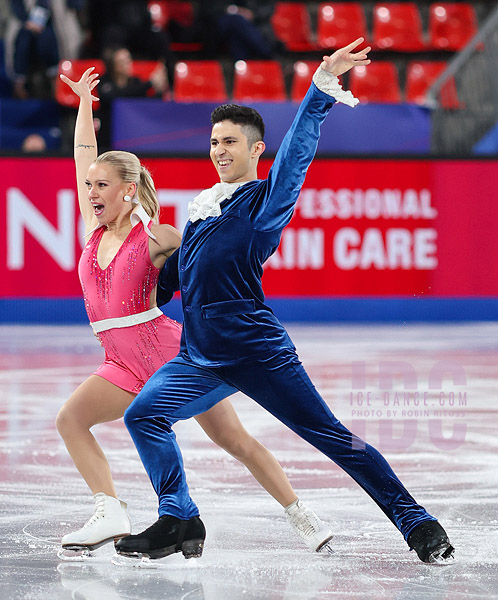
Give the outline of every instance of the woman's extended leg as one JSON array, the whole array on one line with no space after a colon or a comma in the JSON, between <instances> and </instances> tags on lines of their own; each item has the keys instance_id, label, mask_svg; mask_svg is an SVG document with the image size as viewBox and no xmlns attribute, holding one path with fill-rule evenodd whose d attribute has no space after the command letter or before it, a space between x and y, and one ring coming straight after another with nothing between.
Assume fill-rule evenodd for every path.
<instances>
[{"instance_id":1,"label":"woman's extended leg","mask_svg":"<svg viewBox=\"0 0 498 600\"><path fill-rule=\"evenodd\" d=\"M198 422L212 441L245 465L261 486L284 507L287 519L294 531L308 546L312 551L318 551L323 548L329 552L329 547L324 548L332 536L330 529L308 508L299 500L280 464L267 448L249 434L240 421L236 412L229 399L225 398L206 412L195 417Z\"/></svg>"},{"instance_id":2,"label":"woman's extended leg","mask_svg":"<svg viewBox=\"0 0 498 600\"><path fill-rule=\"evenodd\" d=\"M285 508L298 499L288 479L281 466L275 458L264 446L248 433L240 421L236 412L231 403L228 399L224 399L206 412L195 417L202 428L212 441L245 465L259 483Z\"/></svg>"}]
</instances>

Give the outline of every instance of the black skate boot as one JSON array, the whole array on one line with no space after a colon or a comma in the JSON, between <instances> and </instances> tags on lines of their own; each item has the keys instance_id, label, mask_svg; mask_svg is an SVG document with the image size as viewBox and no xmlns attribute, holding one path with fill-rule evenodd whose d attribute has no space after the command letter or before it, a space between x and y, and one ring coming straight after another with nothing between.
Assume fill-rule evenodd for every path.
<instances>
[{"instance_id":1,"label":"black skate boot","mask_svg":"<svg viewBox=\"0 0 498 600\"><path fill-rule=\"evenodd\" d=\"M433 564L452 564L454 556L454 548L451 544L445 531L441 525L436 521L427 521L416 527L410 534L407 541L410 548L416 551L418 556L422 562Z\"/></svg>"},{"instance_id":2,"label":"black skate boot","mask_svg":"<svg viewBox=\"0 0 498 600\"><path fill-rule=\"evenodd\" d=\"M199 558L202 554L205 536L205 526L199 517L194 517L188 520L181 520L168 514L160 517L154 524L138 535L129 535L117 541L115 547L118 554L130 557L141 558L159 559L178 552L182 552L185 558Z\"/></svg>"}]
</instances>

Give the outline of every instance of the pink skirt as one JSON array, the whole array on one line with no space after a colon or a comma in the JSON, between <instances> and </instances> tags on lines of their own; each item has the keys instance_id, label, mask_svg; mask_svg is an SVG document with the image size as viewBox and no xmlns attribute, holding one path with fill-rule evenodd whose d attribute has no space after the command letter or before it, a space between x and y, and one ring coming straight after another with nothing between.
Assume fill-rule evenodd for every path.
<instances>
[{"instance_id":1,"label":"pink skirt","mask_svg":"<svg viewBox=\"0 0 498 600\"><path fill-rule=\"evenodd\" d=\"M105 360L93 374L102 377L123 390L138 394L146 382L155 371L178 354L182 329L179 323L163 315L145 323L123 328L116 328L100 332L98 336L105 351Z\"/></svg>"}]
</instances>

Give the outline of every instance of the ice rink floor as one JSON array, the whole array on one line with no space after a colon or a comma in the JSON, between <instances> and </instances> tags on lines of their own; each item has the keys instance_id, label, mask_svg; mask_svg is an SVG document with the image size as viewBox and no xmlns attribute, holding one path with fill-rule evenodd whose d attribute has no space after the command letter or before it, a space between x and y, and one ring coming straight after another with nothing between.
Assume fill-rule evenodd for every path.
<instances>
[{"instance_id":1,"label":"ice rink floor","mask_svg":"<svg viewBox=\"0 0 498 600\"><path fill-rule=\"evenodd\" d=\"M288 327L309 374L338 418L382 451L413 496L442 522L456 548L456 562L450 568L422 565L381 511L347 475L242 394L232 398L245 427L277 456L301 498L332 526L335 555L327 557L310 553L289 529L280 506L257 485L245 468L212 444L194 420L177 424L175 430L184 455L190 488L208 530L203 558L186 561L180 554L155 562L153 570L112 565L113 548L106 546L85 562L61 562L56 555L61 535L82 525L92 513L92 498L69 458L53 424L59 408L77 385L99 365L102 351L88 327L0 327L0 598L27 600L136 600L311 600L318 599L463 600L498 597L498 323L450 325L360 326L292 326ZM128 503L135 533L156 521L156 498L122 421L95 427L94 432L109 458L120 497Z\"/></svg>"}]
</instances>

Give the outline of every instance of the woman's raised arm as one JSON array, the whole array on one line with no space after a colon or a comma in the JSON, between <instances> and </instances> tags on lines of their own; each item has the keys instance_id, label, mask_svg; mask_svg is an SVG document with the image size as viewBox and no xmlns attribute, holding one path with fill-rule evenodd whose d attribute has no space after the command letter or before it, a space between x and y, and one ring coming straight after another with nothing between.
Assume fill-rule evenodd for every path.
<instances>
[{"instance_id":1,"label":"woman's raised arm","mask_svg":"<svg viewBox=\"0 0 498 600\"><path fill-rule=\"evenodd\" d=\"M92 207L88 200L86 180L89 167L97 157L97 142L94 127L93 119L92 102L99 99L92 92L99 82L99 75L93 72L94 66L85 71L78 82L73 81L64 75L60 75L62 81L68 85L80 99L74 134L74 156L76 168L77 185L80 210L88 232L96 223Z\"/></svg>"}]
</instances>

